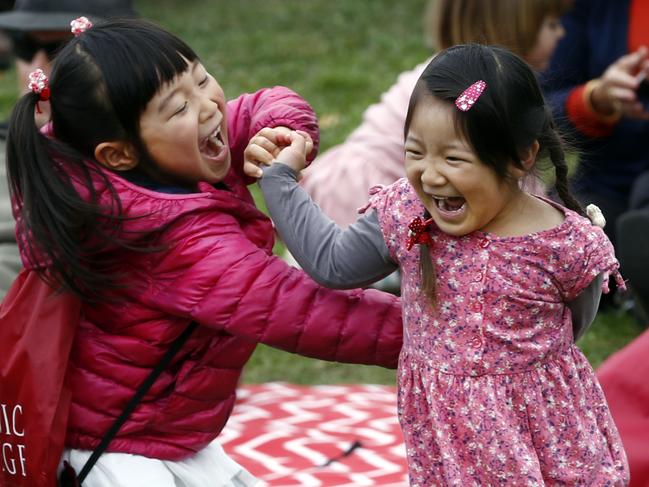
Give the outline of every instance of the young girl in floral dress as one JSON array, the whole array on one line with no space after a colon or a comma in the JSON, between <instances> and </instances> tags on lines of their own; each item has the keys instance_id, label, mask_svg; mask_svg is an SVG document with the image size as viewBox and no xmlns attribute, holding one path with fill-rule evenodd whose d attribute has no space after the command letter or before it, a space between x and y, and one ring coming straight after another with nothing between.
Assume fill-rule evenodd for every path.
<instances>
[{"instance_id":1,"label":"young girl in floral dress","mask_svg":"<svg viewBox=\"0 0 649 487\"><path fill-rule=\"evenodd\" d=\"M561 143L533 72L519 57L503 49L467 44L443 51L426 67L411 97L405 128L406 178L373 192L366 213L344 232L328 221L297 185L296 173L304 164L306 138L297 132L275 145L253 139L252 144L265 147L267 152L257 163L282 162L264 170L261 186L280 234L302 267L319 282L332 287L362 286L400 267L403 277L401 288L405 330L398 377L400 422L405 436L411 485L420 487L508 485L525 486L560 485L625 485L628 481L628 467L622 444L596 377L584 354L575 346L575 335L593 320L602 289L610 273L622 284L612 246L600 228L592 224L567 189L567 169ZM520 182L546 154L556 170L556 191L566 207L524 191Z\"/></svg>"}]
</instances>

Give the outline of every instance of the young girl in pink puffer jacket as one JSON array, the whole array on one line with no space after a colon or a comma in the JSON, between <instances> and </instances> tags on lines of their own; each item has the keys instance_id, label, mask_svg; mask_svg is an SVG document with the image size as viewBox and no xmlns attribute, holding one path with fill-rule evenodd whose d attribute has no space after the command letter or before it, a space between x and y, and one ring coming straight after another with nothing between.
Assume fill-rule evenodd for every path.
<instances>
[{"instance_id":1,"label":"young girl in pink puffer jacket","mask_svg":"<svg viewBox=\"0 0 649 487\"><path fill-rule=\"evenodd\" d=\"M193 321L199 325L117 434L84 482L84 486L199 485L254 485L257 481L224 454L216 440L230 415L241 370L259 342L299 354L328 360L396 367L401 344L401 313L398 298L375 291L334 291L321 288L308 277L272 255L273 225L256 207L246 185L252 181L244 175L244 151L253 136L267 126L305 131L317 144L317 122L309 105L287 88L264 89L228 103L220 86L186 44L157 26L138 20L111 22L88 29L73 40L57 56L50 80L35 72L30 92L19 101L13 114L8 145L8 166L17 222L17 234L27 275L43 278L20 281L74 293L83 301L68 366L72 396L64 457L78 471L142 381L176 337ZM34 110L49 97L52 121L42 132L34 125Z\"/></svg>"}]
</instances>

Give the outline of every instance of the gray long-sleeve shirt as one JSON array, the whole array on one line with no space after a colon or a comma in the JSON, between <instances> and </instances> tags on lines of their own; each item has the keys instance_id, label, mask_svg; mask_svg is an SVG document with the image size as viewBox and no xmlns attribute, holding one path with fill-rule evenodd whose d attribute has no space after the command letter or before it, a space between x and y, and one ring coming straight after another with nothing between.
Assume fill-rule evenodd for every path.
<instances>
[{"instance_id":1,"label":"gray long-sleeve shirt","mask_svg":"<svg viewBox=\"0 0 649 487\"><path fill-rule=\"evenodd\" d=\"M371 211L359 217L356 222L344 230L323 214L320 209L297 183L297 175L289 166L275 162L272 166L264 168L263 176L259 182L266 204L280 236L301 267L317 282L326 287L343 289L366 286L392 273L399 267L392 259L382 234L376 213ZM596 314L601 294L602 276L598 276L584 292L568 305L572 313L574 339L580 338L592 322Z\"/></svg>"}]
</instances>

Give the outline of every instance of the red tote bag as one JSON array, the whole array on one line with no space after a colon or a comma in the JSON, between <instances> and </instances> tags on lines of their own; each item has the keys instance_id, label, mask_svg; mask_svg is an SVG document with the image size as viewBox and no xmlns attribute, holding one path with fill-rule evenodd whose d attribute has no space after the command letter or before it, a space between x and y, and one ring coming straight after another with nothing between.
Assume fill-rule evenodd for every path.
<instances>
[{"instance_id":1,"label":"red tote bag","mask_svg":"<svg viewBox=\"0 0 649 487\"><path fill-rule=\"evenodd\" d=\"M80 300L69 293L58 293L42 280L35 271L23 270L16 279L0 307L0 487L51 487L56 485L56 471L63 450L71 396L66 377L69 356L80 311Z\"/></svg>"}]
</instances>

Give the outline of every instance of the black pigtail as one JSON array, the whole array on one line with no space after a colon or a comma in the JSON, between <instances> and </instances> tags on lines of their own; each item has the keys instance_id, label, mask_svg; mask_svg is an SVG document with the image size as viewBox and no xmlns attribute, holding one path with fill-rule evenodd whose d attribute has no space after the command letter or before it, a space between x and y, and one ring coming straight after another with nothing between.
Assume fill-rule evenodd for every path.
<instances>
[{"instance_id":1,"label":"black pigtail","mask_svg":"<svg viewBox=\"0 0 649 487\"><path fill-rule=\"evenodd\" d=\"M431 259L429 246L425 244L419 244L420 258L421 288L421 291L428 299L432 307L435 308L437 303L437 275L435 266ZM424 221L432 217L427 210L424 213Z\"/></svg>"},{"instance_id":2,"label":"black pigtail","mask_svg":"<svg viewBox=\"0 0 649 487\"><path fill-rule=\"evenodd\" d=\"M66 289L89 301L96 299L96 290L115 288L119 276L111 275L112 257L98 258L100 249L116 241L116 236L103 232L101 223L113 218L116 224L107 226L117 232L120 225L121 202L114 192L110 208L102 208L97 201L98 197L93 182L95 172L112 189L106 176L86 163L83 157L70 148L43 134L36 125L34 115L37 104L40 100L38 94L28 93L17 102L11 115L7 145L7 169L10 192L14 203L18 234L27 260L32 266L42 268L41 277L53 287ZM74 186L70 172L75 173L90 195L87 200L80 196ZM66 158L66 167L65 171L51 154ZM94 243L82 247L79 242Z\"/></svg>"},{"instance_id":3,"label":"black pigtail","mask_svg":"<svg viewBox=\"0 0 649 487\"><path fill-rule=\"evenodd\" d=\"M568 167L565 156L564 144L558 133L550 115L548 113L548 122L544 130L539 139L542 149L547 150L551 161L555 169L555 189L558 195L566 206L572 210L583 216L586 214L582 206L569 190L568 173Z\"/></svg>"}]
</instances>

